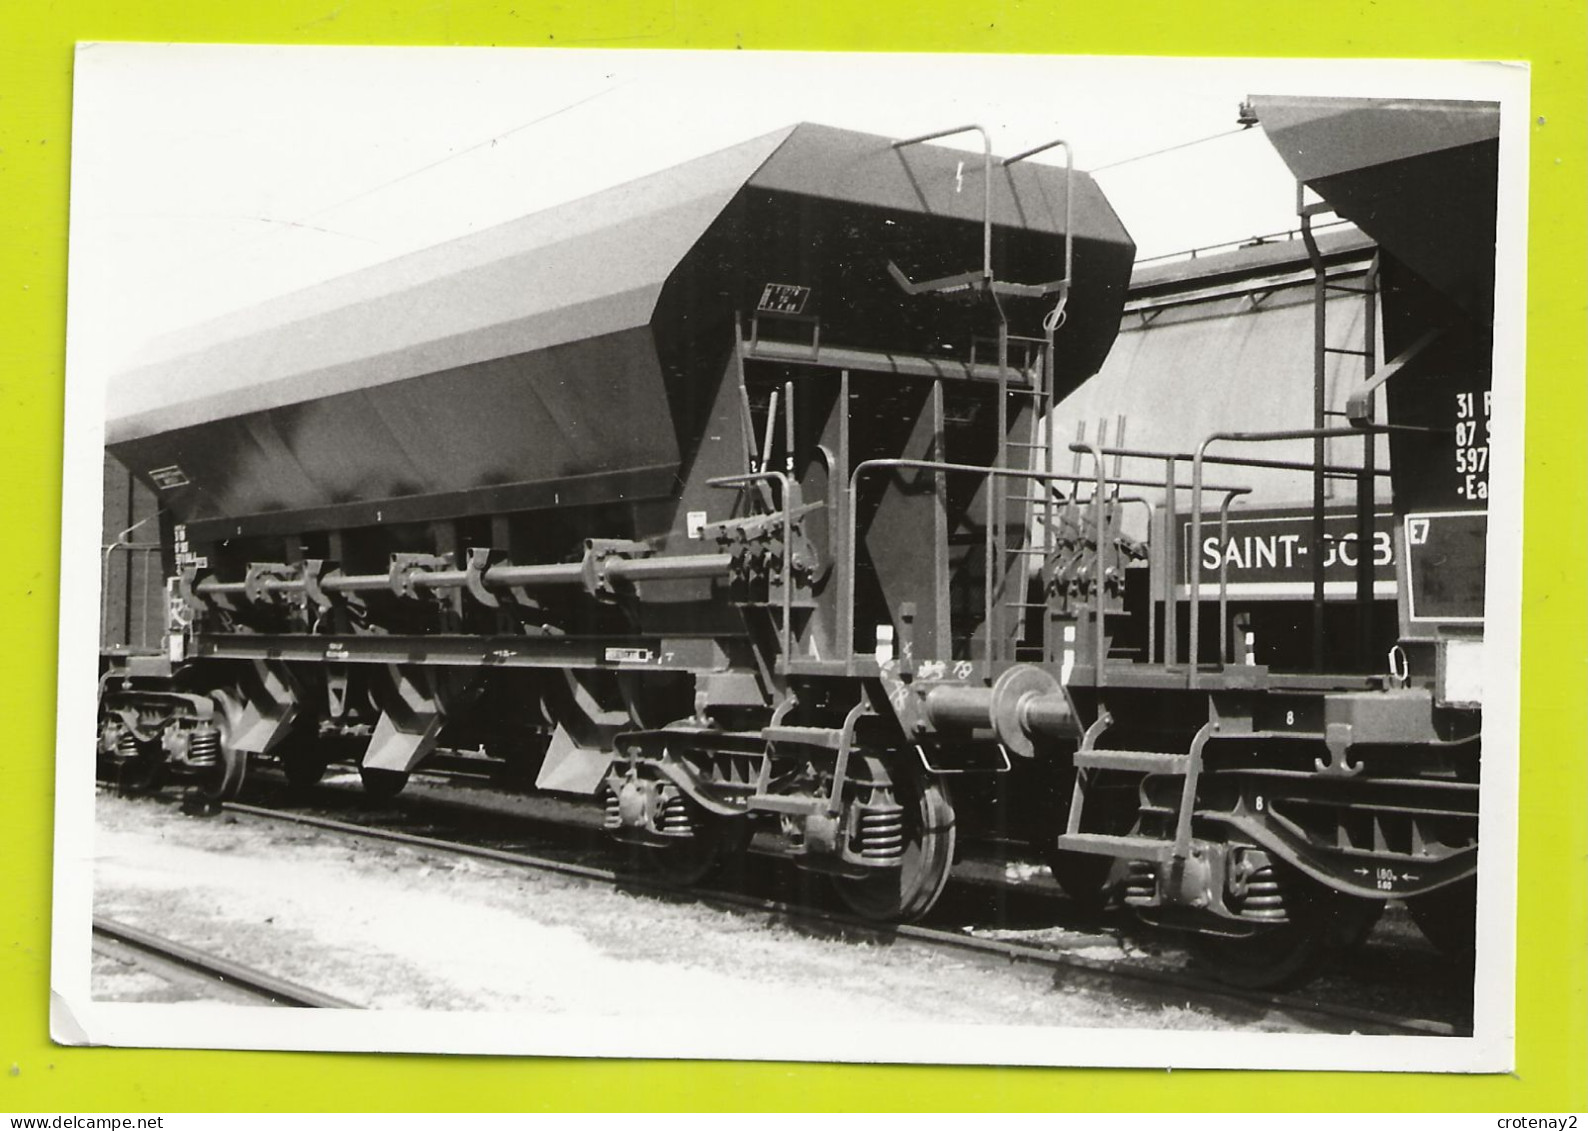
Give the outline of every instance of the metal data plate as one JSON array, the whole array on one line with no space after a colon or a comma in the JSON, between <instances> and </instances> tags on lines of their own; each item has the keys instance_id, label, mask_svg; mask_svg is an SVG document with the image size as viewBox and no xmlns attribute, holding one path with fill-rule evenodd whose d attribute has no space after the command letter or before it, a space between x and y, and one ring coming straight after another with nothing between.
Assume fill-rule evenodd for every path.
<instances>
[{"instance_id":1,"label":"metal data plate","mask_svg":"<svg viewBox=\"0 0 1588 1131\"><path fill-rule=\"evenodd\" d=\"M1482 623L1484 608L1487 511L1410 514L1404 517L1409 575L1409 617L1413 622Z\"/></svg>"},{"instance_id":2,"label":"metal data plate","mask_svg":"<svg viewBox=\"0 0 1588 1131\"><path fill-rule=\"evenodd\" d=\"M147 474L156 488L162 491L188 485L190 481L180 466L175 464L151 469Z\"/></svg>"},{"instance_id":3,"label":"metal data plate","mask_svg":"<svg viewBox=\"0 0 1588 1131\"><path fill-rule=\"evenodd\" d=\"M788 284L768 283L763 290L757 306L758 312L771 314L798 315L803 313L810 295L810 288L803 286Z\"/></svg>"}]
</instances>

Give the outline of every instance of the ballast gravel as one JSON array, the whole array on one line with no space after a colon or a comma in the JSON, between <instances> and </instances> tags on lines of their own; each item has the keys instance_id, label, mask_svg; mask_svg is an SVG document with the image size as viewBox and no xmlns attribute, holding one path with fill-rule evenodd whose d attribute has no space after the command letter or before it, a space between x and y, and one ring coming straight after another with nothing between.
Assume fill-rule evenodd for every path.
<instances>
[{"instance_id":1,"label":"ballast gravel","mask_svg":"<svg viewBox=\"0 0 1588 1131\"><path fill-rule=\"evenodd\" d=\"M1297 1028L1294 1020L1257 1011L1238 1017L1217 1015L1200 1006L1133 1000L1089 986L1071 986L1041 967L995 964L915 947L814 937L754 915L656 897L451 854L231 816L185 818L168 799L128 799L102 794L96 801L95 912L374 1009L564 1013L658 1019L685 1016L781 1019L816 1016L833 1025L933 1022L1277 1031ZM142 979L100 963L92 983L96 1000L159 1000Z\"/></svg>"}]
</instances>

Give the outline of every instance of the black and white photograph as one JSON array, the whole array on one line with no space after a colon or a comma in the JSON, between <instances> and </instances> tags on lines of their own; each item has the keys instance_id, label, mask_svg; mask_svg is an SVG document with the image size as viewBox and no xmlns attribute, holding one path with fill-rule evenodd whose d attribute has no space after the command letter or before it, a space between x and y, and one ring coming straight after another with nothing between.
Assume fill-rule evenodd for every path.
<instances>
[{"instance_id":1,"label":"black and white photograph","mask_svg":"<svg viewBox=\"0 0 1588 1131\"><path fill-rule=\"evenodd\" d=\"M1509 1072L1512 1066L1528 69L1504 63L91 44L78 47L73 118L52 1031L57 1041L114 1045L832 1061Z\"/></svg>"}]
</instances>

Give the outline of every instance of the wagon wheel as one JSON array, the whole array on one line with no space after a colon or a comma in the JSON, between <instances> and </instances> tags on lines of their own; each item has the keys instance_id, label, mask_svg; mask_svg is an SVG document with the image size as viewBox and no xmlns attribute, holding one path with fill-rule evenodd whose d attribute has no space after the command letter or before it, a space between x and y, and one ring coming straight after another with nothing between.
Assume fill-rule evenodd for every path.
<instances>
[{"instance_id":1,"label":"wagon wheel","mask_svg":"<svg viewBox=\"0 0 1588 1131\"><path fill-rule=\"evenodd\" d=\"M682 888L696 885L716 873L746 851L753 831L747 818L720 817L709 813L690 798L678 797L672 803L686 814L695 834L667 843L636 846L639 868L665 886Z\"/></svg>"},{"instance_id":2,"label":"wagon wheel","mask_svg":"<svg viewBox=\"0 0 1588 1131\"><path fill-rule=\"evenodd\" d=\"M219 811L220 805L237 797L245 780L248 758L247 753L235 748L233 737L245 708L243 698L233 690L224 688L209 693L215 707L211 722L218 732L214 767L208 768L189 790L184 801L184 810L190 813L208 815Z\"/></svg>"},{"instance_id":3,"label":"wagon wheel","mask_svg":"<svg viewBox=\"0 0 1588 1131\"><path fill-rule=\"evenodd\" d=\"M138 742L136 755L132 758L119 763L115 772L115 784L118 793L124 796L138 796L148 794L158 789L164 778L165 758L160 742Z\"/></svg>"},{"instance_id":4,"label":"wagon wheel","mask_svg":"<svg viewBox=\"0 0 1588 1131\"><path fill-rule=\"evenodd\" d=\"M1073 905L1081 912L1092 915L1102 912L1107 904L1108 887L1107 882L1115 862L1113 857L1094 854L1062 851L1050 846L1044 849L1045 860L1053 877Z\"/></svg>"},{"instance_id":5,"label":"wagon wheel","mask_svg":"<svg viewBox=\"0 0 1588 1131\"><path fill-rule=\"evenodd\" d=\"M1444 886L1424 895L1407 899L1407 908L1420 931L1441 952L1457 958L1469 958L1475 953L1477 884L1475 876Z\"/></svg>"},{"instance_id":6,"label":"wagon wheel","mask_svg":"<svg viewBox=\"0 0 1588 1131\"><path fill-rule=\"evenodd\" d=\"M290 790L301 792L310 788L322 779L330 764L331 756L317 734L305 728L294 730L274 749Z\"/></svg>"},{"instance_id":7,"label":"wagon wheel","mask_svg":"<svg viewBox=\"0 0 1588 1131\"><path fill-rule=\"evenodd\" d=\"M160 740L140 741L131 735L124 733L118 750L101 756L102 779L114 786L119 796L138 796L152 792L158 788L164 777L165 755ZM125 756L129 748L125 743L130 744L130 756Z\"/></svg>"},{"instance_id":8,"label":"wagon wheel","mask_svg":"<svg viewBox=\"0 0 1588 1131\"><path fill-rule=\"evenodd\" d=\"M741 851L748 837L739 835L740 828L748 834L748 821L731 819L703 824L692 837L674 844L644 846L640 849L645 870L668 887L691 887L710 877Z\"/></svg>"},{"instance_id":9,"label":"wagon wheel","mask_svg":"<svg viewBox=\"0 0 1588 1131\"><path fill-rule=\"evenodd\" d=\"M1330 943L1342 952L1356 952L1365 945L1383 914L1388 903L1381 900L1360 900L1355 902L1361 906L1353 909L1353 913L1339 917L1336 921Z\"/></svg>"},{"instance_id":10,"label":"wagon wheel","mask_svg":"<svg viewBox=\"0 0 1588 1131\"><path fill-rule=\"evenodd\" d=\"M403 791L409 780L409 772L384 769L360 765L359 770L364 792L371 800L380 803L390 803Z\"/></svg>"},{"instance_id":11,"label":"wagon wheel","mask_svg":"<svg viewBox=\"0 0 1588 1131\"><path fill-rule=\"evenodd\" d=\"M874 875L859 878L833 877L838 896L854 913L869 919L886 922L911 922L922 918L935 904L947 884L953 862L956 838L954 811L944 783L905 763L892 784L896 799L904 810L905 846L901 868L880 870Z\"/></svg>"},{"instance_id":12,"label":"wagon wheel","mask_svg":"<svg viewBox=\"0 0 1588 1131\"><path fill-rule=\"evenodd\" d=\"M1363 939L1383 909L1382 902L1343 895L1287 869L1285 890L1288 922L1258 929L1252 934L1240 937L1200 934L1194 937L1193 949L1220 982L1248 989L1272 990L1294 988L1313 978L1333 951Z\"/></svg>"}]
</instances>

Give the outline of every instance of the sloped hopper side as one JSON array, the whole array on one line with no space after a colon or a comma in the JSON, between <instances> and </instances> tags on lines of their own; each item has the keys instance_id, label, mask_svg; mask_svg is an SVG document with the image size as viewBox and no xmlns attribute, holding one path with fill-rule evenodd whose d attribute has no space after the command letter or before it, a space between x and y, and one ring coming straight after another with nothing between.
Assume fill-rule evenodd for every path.
<instances>
[{"instance_id":1,"label":"sloped hopper side","mask_svg":"<svg viewBox=\"0 0 1588 1131\"><path fill-rule=\"evenodd\" d=\"M908 298L886 273L890 258L915 279L968 270L981 264L980 156L927 146L896 152L884 138L800 125L624 186L306 291L190 333L112 386L108 441L112 454L154 486L181 522L228 521L247 534L355 527L390 521L390 503L400 499L405 521L673 496L698 446L732 349L735 316L751 313L768 282L806 286L826 342L867 349L962 357L972 336L990 333L986 305L961 298ZM1113 340L1134 248L1093 182L1076 175L1076 289L1058 351L1061 380L1072 384L1094 371ZM993 209L997 274L1010 282L1047 282L1062 273L1063 172L1020 164L995 174ZM1051 301L1009 300L1012 332L1036 336Z\"/></svg>"},{"instance_id":2,"label":"sloped hopper side","mask_svg":"<svg viewBox=\"0 0 1588 1131\"><path fill-rule=\"evenodd\" d=\"M1294 174L1406 266L1479 322L1492 322L1494 279L1499 116L1498 103L1399 99L1364 99L1255 96L1252 101L1266 134Z\"/></svg>"},{"instance_id":3,"label":"sloped hopper side","mask_svg":"<svg viewBox=\"0 0 1588 1131\"><path fill-rule=\"evenodd\" d=\"M1407 550L1411 618L1480 623L1483 616L1496 248L1499 110L1495 103L1471 102L1258 97L1252 100L1267 133L1296 176L1381 245L1380 299L1385 357L1405 362L1384 387L1387 420L1400 428L1389 436L1396 515L1421 514L1427 532Z\"/></svg>"}]
</instances>

